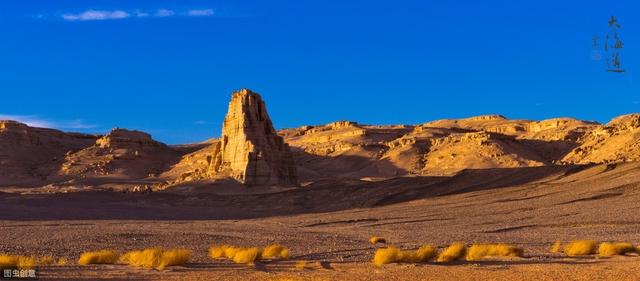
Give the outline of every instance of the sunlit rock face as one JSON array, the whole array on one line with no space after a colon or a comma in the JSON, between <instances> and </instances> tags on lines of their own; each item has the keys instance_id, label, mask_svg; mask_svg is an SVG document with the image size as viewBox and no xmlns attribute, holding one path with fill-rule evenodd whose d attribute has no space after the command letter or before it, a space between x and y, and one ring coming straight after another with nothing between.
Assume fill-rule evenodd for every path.
<instances>
[{"instance_id":1,"label":"sunlit rock face","mask_svg":"<svg viewBox=\"0 0 640 281\"><path fill-rule=\"evenodd\" d=\"M273 126L265 105L260 95L247 89L243 89L233 93L227 114L224 121L220 146L221 155L219 167L212 167L221 172L225 172L237 180L247 185L298 185L296 169L291 152L289 147L277 133Z\"/></svg>"}]
</instances>

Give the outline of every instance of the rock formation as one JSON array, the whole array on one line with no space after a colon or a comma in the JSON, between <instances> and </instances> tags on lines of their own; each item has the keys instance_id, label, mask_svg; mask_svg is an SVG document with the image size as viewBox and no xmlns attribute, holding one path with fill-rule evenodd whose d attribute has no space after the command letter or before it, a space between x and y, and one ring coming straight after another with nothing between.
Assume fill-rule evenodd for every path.
<instances>
[{"instance_id":1,"label":"rock formation","mask_svg":"<svg viewBox=\"0 0 640 281\"><path fill-rule=\"evenodd\" d=\"M297 171L289 147L277 133L272 124L264 103L259 95L247 89L243 89L233 93L227 114L224 120L220 145L220 166L214 167L217 171L226 173L237 180L247 185L297 185Z\"/></svg>"},{"instance_id":2,"label":"rock formation","mask_svg":"<svg viewBox=\"0 0 640 281\"><path fill-rule=\"evenodd\" d=\"M109 133L97 139L93 145L76 152L67 154L58 173L62 178L71 177L84 179L99 178L139 179L146 178L153 178L166 169L167 164L177 160L180 156L178 152L164 144L153 140L149 134L143 132L116 128Z\"/></svg>"},{"instance_id":3,"label":"rock formation","mask_svg":"<svg viewBox=\"0 0 640 281\"><path fill-rule=\"evenodd\" d=\"M617 117L604 126L599 126L589 131L578 140L579 146L574 149L563 158L561 162L568 163L584 164L593 163L610 163L640 161L640 114L630 114Z\"/></svg>"},{"instance_id":4,"label":"rock formation","mask_svg":"<svg viewBox=\"0 0 640 281\"><path fill-rule=\"evenodd\" d=\"M39 182L47 180L48 176L54 173L67 153L75 152L91 145L96 140L97 136L74 133L67 133L52 129L40 128L31 127L25 124L14 121L6 120L0 120L0 185L4 185Z\"/></svg>"},{"instance_id":5,"label":"rock formation","mask_svg":"<svg viewBox=\"0 0 640 281\"><path fill-rule=\"evenodd\" d=\"M265 104L259 95L247 89L243 89L233 93L223 125L221 140L212 140L203 148L184 156L180 162L163 176L176 179L175 183L214 179L232 178L248 186L263 185L298 186L297 171L289 145L279 136L274 128L267 112Z\"/></svg>"},{"instance_id":6,"label":"rock formation","mask_svg":"<svg viewBox=\"0 0 640 281\"><path fill-rule=\"evenodd\" d=\"M640 114L631 114L618 117L605 125L571 118L556 118L538 121L526 120L512 120L500 115L489 115L458 119L444 119L417 125L394 125L376 126L361 124L351 121L339 121L323 125L306 126L275 131L261 96L246 89L233 93L223 125L221 138L197 144L174 146L168 146L153 140L150 135L142 132L116 129L104 136L85 135L31 127L15 121L0 121L0 185L19 185L59 183L69 180L87 185L131 181L135 184L160 185L164 187L182 183L200 181L207 186L213 181L231 178L248 186L262 185L295 186L299 181L310 182L338 178L353 180L373 180L401 176L452 175L467 169L510 169L527 167L640 161Z\"/></svg>"}]
</instances>

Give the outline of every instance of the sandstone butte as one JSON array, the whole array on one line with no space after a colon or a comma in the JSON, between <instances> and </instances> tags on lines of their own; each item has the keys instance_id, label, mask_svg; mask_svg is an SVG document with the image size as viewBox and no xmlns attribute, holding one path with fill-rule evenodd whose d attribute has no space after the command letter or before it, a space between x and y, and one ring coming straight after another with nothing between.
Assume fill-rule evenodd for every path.
<instances>
[{"instance_id":1,"label":"sandstone butte","mask_svg":"<svg viewBox=\"0 0 640 281\"><path fill-rule=\"evenodd\" d=\"M260 96L246 88L233 93L223 125L221 138L197 144L168 146L154 140L144 132L115 129L105 136L62 132L57 130L31 127L14 121L0 121L0 185L97 185L106 183L131 181L148 183L160 188L189 184L205 184L229 179L250 186L291 186L334 178L365 180L372 180L403 176L452 175L470 169L505 169L544 166L631 162L640 160L640 113L620 116L605 124L566 118L557 118L539 121L525 120L511 120L499 115L487 115L461 119L438 120L422 124L385 126L365 125L350 121L340 121L324 125L275 130L267 111L266 105Z\"/></svg>"},{"instance_id":2,"label":"sandstone butte","mask_svg":"<svg viewBox=\"0 0 640 281\"><path fill-rule=\"evenodd\" d=\"M259 95L247 89L243 89L237 92L233 93L229 108L223 124L221 141L217 143L220 153L210 168L214 169L216 173L226 173L231 177L247 185L282 185L286 186L298 184L296 167L289 147L277 133L267 112L265 104Z\"/></svg>"}]
</instances>

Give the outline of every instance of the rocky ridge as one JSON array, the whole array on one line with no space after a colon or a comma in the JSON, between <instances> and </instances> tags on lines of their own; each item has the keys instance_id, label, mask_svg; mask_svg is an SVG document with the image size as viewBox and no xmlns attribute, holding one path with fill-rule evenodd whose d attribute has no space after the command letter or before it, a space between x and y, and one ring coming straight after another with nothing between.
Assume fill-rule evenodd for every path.
<instances>
[{"instance_id":1,"label":"rocky ridge","mask_svg":"<svg viewBox=\"0 0 640 281\"><path fill-rule=\"evenodd\" d=\"M284 129L276 132L261 96L247 89L233 93L223 125L222 136L197 145L168 146L154 140L147 133L117 129L104 136L67 133L51 129L35 128L13 121L0 121L0 185L40 182L44 183L68 180L133 180L157 183L163 187L193 183L232 179L249 186L262 185L289 186L331 178L374 180L400 176L451 175L467 169L498 169L542 166L632 162L640 160L640 114L631 114L618 117L605 125L571 118L556 118L538 121L526 120L512 120L500 115L488 115L459 119L444 119L416 125L392 125L378 126L366 125L351 121L339 121L323 125Z\"/></svg>"},{"instance_id":2,"label":"rocky ridge","mask_svg":"<svg viewBox=\"0 0 640 281\"><path fill-rule=\"evenodd\" d=\"M0 120L0 185L46 182L48 177L56 171L65 155L81 150L91 145L96 140L98 136L75 133L68 133L52 129L31 127L19 122L7 120Z\"/></svg>"},{"instance_id":3,"label":"rocky ridge","mask_svg":"<svg viewBox=\"0 0 640 281\"><path fill-rule=\"evenodd\" d=\"M58 173L61 178L80 179L114 178L119 179L136 179L153 178L167 169L168 164L178 160L180 156L178 152L164 144L153 140L149 134L143 132L116 128L109 133L97 139L94 144L74 153L67 153Z\"/></svg>"}]
</instances>

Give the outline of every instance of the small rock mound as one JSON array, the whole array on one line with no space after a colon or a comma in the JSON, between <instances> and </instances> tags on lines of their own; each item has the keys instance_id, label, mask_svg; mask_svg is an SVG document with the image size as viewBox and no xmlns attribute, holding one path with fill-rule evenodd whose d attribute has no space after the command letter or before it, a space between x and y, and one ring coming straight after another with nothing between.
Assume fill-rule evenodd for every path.
<instances>
[{"instance_id":1,"label":"small rock mound","mask_svg":"<svg viewBox=\"0 0 640 281\"><path fill-rule=\"evenodd\" d=\"M640 121L640 114L630 114L618 117L609 122L606 126L598 127L586 133L579 140L580 145L567 154L561 161L565 163L579 164L598 163L612 163L621 162L640 161Z\"/></svg>"},{"instance_id":2,"label":"small rock mound","mask_svg":"<svg viewBox=\"0 0 640 281\"><path fill-rule=\"evenodd\" d=\"M486 121L503 120L507 120L507 118L505 116L497 114L493 114L489 115L484 115L476 116L464 119L464 120L471 121Z\"/></svg>"},{"instance_id":3,"label":"small rock mound","mask_svg":"<svg viewBox=\"0 0 640 281\"><path fill-rule=\"evenodd\" d=\"M59 172L59 176L71 176L83 179L106 177L111 177L129 179L138 179L157 176L165 169L167 164L174 161L180 155L165 144L153 140L149 134L141 132L116 128L106 135L96 140L94 145L73 153L67 153Z\"/></svg>"},{"instance_id":4,"label":"small rock mound","mask_svg":"<svg viewBox=\"0 0 640 281\"><path fill-rule=\"evenodd\" d=\"M115 149L124 148L133 148L140 147L138 148L159 147L163 147L167 146L154 140L153 140L149 134L140 131L130 130L115 128L108 134L100 138L96 141L96 145L101 148L111 148Z\"/></svg>"},{"instance_id":5,"label":"small rock mound","mask_svg":"<svg viewBox=\"0 0 640 281\"><path fill-rule=\"evenodd\" d=\"M607 125L607 126L616 127L622 130L634 130L640 128L640 114L635 113L635 114L622 115L611 120Z\"/></svg>"}]
</instances>

